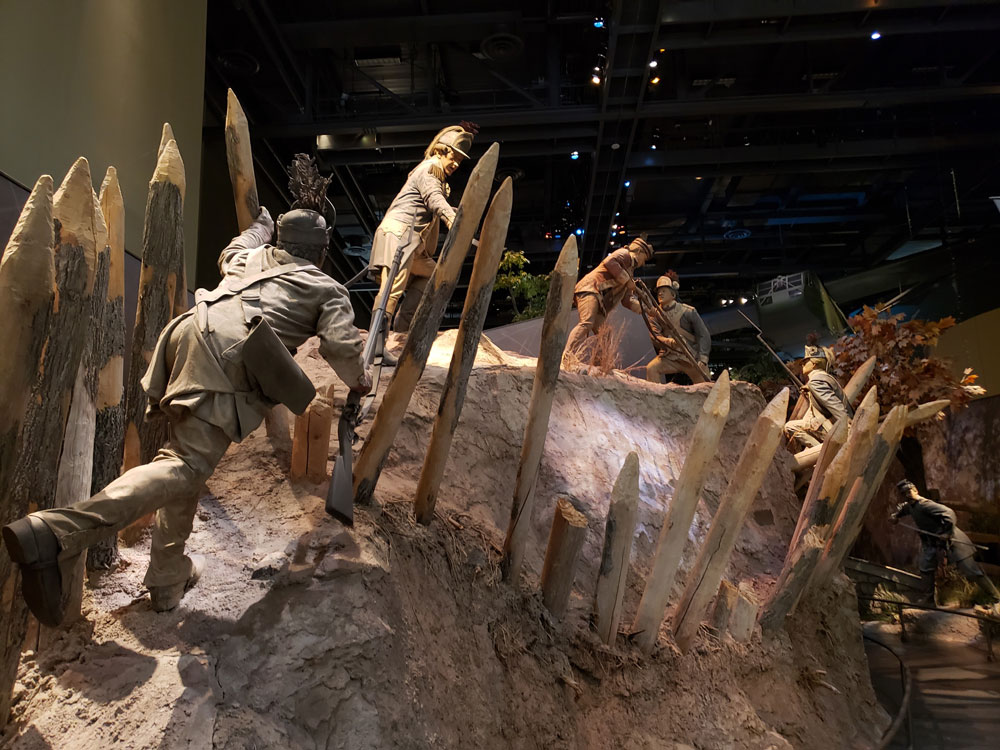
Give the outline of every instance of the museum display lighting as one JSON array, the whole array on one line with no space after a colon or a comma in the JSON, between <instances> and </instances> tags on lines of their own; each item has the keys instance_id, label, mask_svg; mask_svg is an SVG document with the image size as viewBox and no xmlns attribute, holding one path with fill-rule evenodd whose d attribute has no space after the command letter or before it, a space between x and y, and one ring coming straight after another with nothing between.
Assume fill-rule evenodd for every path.
<instances>
[{"instance_id":1,"label":"museum display lighting","mask_svg":"<svg viewBox=\"0 0 1000 750\"><path fill-rule=\"evenodd\" d=\"M748 298L744 297L740 297L739 300L740 304L743 305L747 304L748 300Z\"/></svg>"},{"instance_id":2,"label":"museum display lighting","mask_svg":"<svg viewBox=\"0 0 1000 750\"><path fill-rule=\"evenodd\" d=\"M605 27L605 23L603 17L595 17L593 23L593 27L597 29L601 29Z\"/></svg>"},{"instance_id":3,"label":"museum display lighting","mask_svg":"<svg viewBox=\"0 0 1000 750\"><path fill-rule=\"evenodd\" d=\"M870 35L871 40L877 40L881 38L881 33L877 30L873 30Z\"/></svg>"},{"instance_id":4,"label":"museum display lighting","mask_svg":"<svg viewBox=\"0 0 1000 750\"><path fill-rule=\"evenodd\" d=\"M573 151L570 155L571 160L577 160L579 157L579 152L577 151Z\"/></svg>"},{"instance_id":5,"label":"museum display lighting","mask_svg":"<svg viewBox=\"0 0 1000 750\"><path fill-rule=\"evenodd\" d=\"M649 66L651 69L655 69L658 65L658 60L654 59L649 62Z\"/></svg>"},{"instance_id":6,"label":"museum display lighting","mask_svg":"<svg viewBox=\"0 0 1000 750\"><path fill-rule=\"evenodd\" d=\"M591 82L596 85L599 85L601 82L601 78L598 74L594 74L591 79Z\"/></svg>"},{"instance_id":7,"label":"museum display lighting","mask_svg":"<svg viewBox=\"0 0 1000 750\"><path fill-rule=\"evenodd\" d=\"M651 85L655 85L659 83L661 79L660 78L659 76L655 76L649 80Z\"/></svg>"},{"instance_id":8,"label":"museum display lighting","mask_svg":"<svg viewBox=\"0 0 1000 750\"><path fill-rule=\"evenodd\" d=\"M582 236L584 232L583 228L577 228L574 233L578 236Z\"/></svg>"},{"instance_id":9,"label":"museum display lighting","mask_svg":"<svg viewBox=\"0 0 1000 750\"><path fill-rule=\"evenodd\" d=\"M630 180L626 180L624 183L624 187L628 189L631 185L631 181Z\"/></svg>"}]
</instances>

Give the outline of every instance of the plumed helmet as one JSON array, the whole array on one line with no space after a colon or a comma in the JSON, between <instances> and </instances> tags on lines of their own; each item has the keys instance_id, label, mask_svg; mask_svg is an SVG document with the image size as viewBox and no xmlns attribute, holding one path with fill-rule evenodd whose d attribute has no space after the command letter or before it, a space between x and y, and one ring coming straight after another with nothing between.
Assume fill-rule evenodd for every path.
<instances>
[{"instance_id":1,"label":"plumed helmet","mask_svg":"<svg viewBox=\"0 0 1000 750\"><path fill-rule=\"evenodd\" d=\"M448 146L463 157L468 159L474 137L474 133L467 130L460 125L445 127L437 134L428 146L425 152L425 158L429 158L432 154L434 147L439 145Z\"/></svg>"},{"instance_id":2,"label":"plumed helmet","mask_svg":"<svg viewBox=\"0 0 1000 750\"><path fill-rule=\"evenodd\" d=\"M651 244L640 236L632 240L627 248L631 251L644 254L647 260L653 257L653 248Z\"/></svg>"},{"instance_id":3,"label":"plumed helmet","mask_svg":"<svg viewBox=\"0 0 1000 750\"><path fill-rule=\"evenodd\" d=\"M658 278L656 284L656 289L663 287L669 287L676 293L680 287L677 272L670 270L666 273Z\"/></svg>"},{"instance_id":4,"label":"plumed helmet","mask_svg":"<svg viewBox=\"0 0 1000 750\"><path fill-rule=\"evenodd\" d=\"M285 213L280 215L277 222L277 236L279 247L285 243L326 248L329 241L329 230L325 217L315 210L295 208Z\"/></svg>"}]
</instances>

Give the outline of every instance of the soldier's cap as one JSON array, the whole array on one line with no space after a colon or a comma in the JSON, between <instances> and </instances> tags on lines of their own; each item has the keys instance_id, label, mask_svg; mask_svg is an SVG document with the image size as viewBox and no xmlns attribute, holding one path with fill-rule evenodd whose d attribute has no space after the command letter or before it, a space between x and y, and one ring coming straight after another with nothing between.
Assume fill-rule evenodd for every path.
<instances>
[{"instance_id":1,"label":"soldier's cap","mask_svg":"<svg viewBox=\"0 0 1000 750\"><path fill-rule=\"evenodd\" d=\"M435 145L442 145L447 146L465 158L470 158L469 153L471 149L474 134L466 130L460 126L449 126L438 133L432 141L428 148L428 153Z\"/></svg>"},{"instance_id":2,"label":"soldier's cap","mask_svg":"<svg viewBox=\"0 0 1000 750\"><path fill-rule=\"evenodd\" d=\"M676 277L676 274L672 275L670 274L674 272L669 272L661 276L657 280L656 285L656 289L663 287L671 287L676 294L680 287L679 281Z\"/></svg>"},{"instance_id":3,"label":"soldier's cap","mask_svg":"<svg viewBox=\"0 0 1000 750\"><path fill-rule=\"evenodd\" d=\"M631 251L643 253L647 259L652 258L653 252L653 247L649 242L638 236L631 241L628 247Z\"/></svg>"},{"instance_id":4,"label":"soldier's cap","mask_svg":"<svg viewBox=\"0 0 1000 750\"><path fill-rule=\"evenodd\" d=\"M326 219L319 212L309 209L294 208L278 217L277 228L279 242L283 241L288 243L317 246L326 246L329 241L329 235Z\"/></svg>"},{"instance_id":5,"label":"soldier's cap","mask_svg":"<svg viewBox=\"0 0 1000 750\"><path fill-rule=\"evenodd\" d=\"M904 479L899 481L896 485L897 490L901 492L908 492L912 489L916 489L915 484L911 481L907 479Z\"/></svg>"},{"instance_id":6,"label":"soldier's cap","mask_svg":"<svg viewBox=\"0 0 1000 750\"><path fill-rule=\"evenodd\" d=\"M828 363L833 362L832 350L826 347L807 344L804 348L804 357L807 359L813 359L822 360Z\"/></svg>"}]
</instances>

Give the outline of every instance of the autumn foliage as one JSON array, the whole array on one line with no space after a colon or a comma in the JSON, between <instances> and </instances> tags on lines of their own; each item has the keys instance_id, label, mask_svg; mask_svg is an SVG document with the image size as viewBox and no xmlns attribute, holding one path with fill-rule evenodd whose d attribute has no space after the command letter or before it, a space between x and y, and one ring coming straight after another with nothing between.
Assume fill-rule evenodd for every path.
<instances>
[{"instance_id":1,"label":"autumn foliage","mask_svg":"<svg viewBox=\"0 0 1000 750\"><path fill-rule=\"evenodd\" d=\"M984 393L983 389L975 384L977 377L969 367L961 380L956 376L949 361L931 354L943 331L954 326L956 321L950 316L937 321L912 320L904 322L904 314L891 314L891 310L880 312L866 306L860 314L851 318L849 322L854 332L839 339L834 346L835 360L832 371L842 382L846 382L860 365L874 354L877 363L870 384L877 386L879 403L883 414L894 405L903 404L910 406L939 399L951 399L953 409L964 406L972 397Z\"/></svg>"}]
</instances>

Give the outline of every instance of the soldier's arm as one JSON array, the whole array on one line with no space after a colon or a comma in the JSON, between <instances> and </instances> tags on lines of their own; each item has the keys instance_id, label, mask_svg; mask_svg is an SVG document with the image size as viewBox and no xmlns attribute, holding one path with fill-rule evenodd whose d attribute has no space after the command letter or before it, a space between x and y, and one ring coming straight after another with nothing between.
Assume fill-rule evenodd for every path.
<instances>
[{"instance_id":1,"label":"soldier's arm","mask_svg":"<svg viewBox=\"0 0 1000 750\"><path fill-rule=\"evenodd\" d=\"M845 415L843 404L839 396L833 386L823 378L818 377L809 379L806 385L826 414L834 418L839 418Z\"/></svg>"},{"instance_id":2,"label":"soldier's arm","mask_svg":"<svg viewBox=\"0 0 1000 750\"><path fill-rule=\"evenodd\" d=\"M259 216L250 226L231 241L221 253L218 260L218 265L221 275L225 276L230 264L237 255L244 251L254 249L268 243L273 235L274 229L274 223L266 207L261 206Z\"/></svg>"},{"instance_id":3,"label":"soldier's arm","mask_svg":"<svg viewBox=\"0 0 1000 750\"><path fill-rule=\"evenodd\" d=\"M433 165L428 169L422 170L417 174L416 185L425 204L435 215L445 222L446 226L450 229L453 223L457 211L448 203L445 193L444 175L437 166Z\"/></svg>"},{"instance_id":4,"label":"soldier's arm","mask_svg":"<svg viewBox=\"0 0 1000 750\"><path fill-rule=\"evenodd\" d=\"M890 516L890 520L894 523L898 521L902 517L910 514L910 508L909 503L904 502L898 504L894 513Z\"/></svg>"},{"instance_id":5,"label":"soldier's arm","mask_svg":"<svg viewBox=\"0 0 1000 750\"><path fill-rule=\"evenodd\" d=\"M690 322L696 338L697 352L697 357L699 361L707 364L709 360L709 355L711 348L711 335L705 323L696 310L692 308L689 312Z\"/></svg>"},{"instance_id":6,"label":"soldier's arm","mask_svg":"<svg viewBox=\"0 0 1000 750\"><path fill-rule=\"evenodd\" d=\"M354 324L354 313L346 288L331 280L326 291L326 298L320 308L316 332L320 342L320 353L346 385L352 388L362 385L366 374L362 359L363 346L360 333Z\"/></svg>"}]
</instances>

